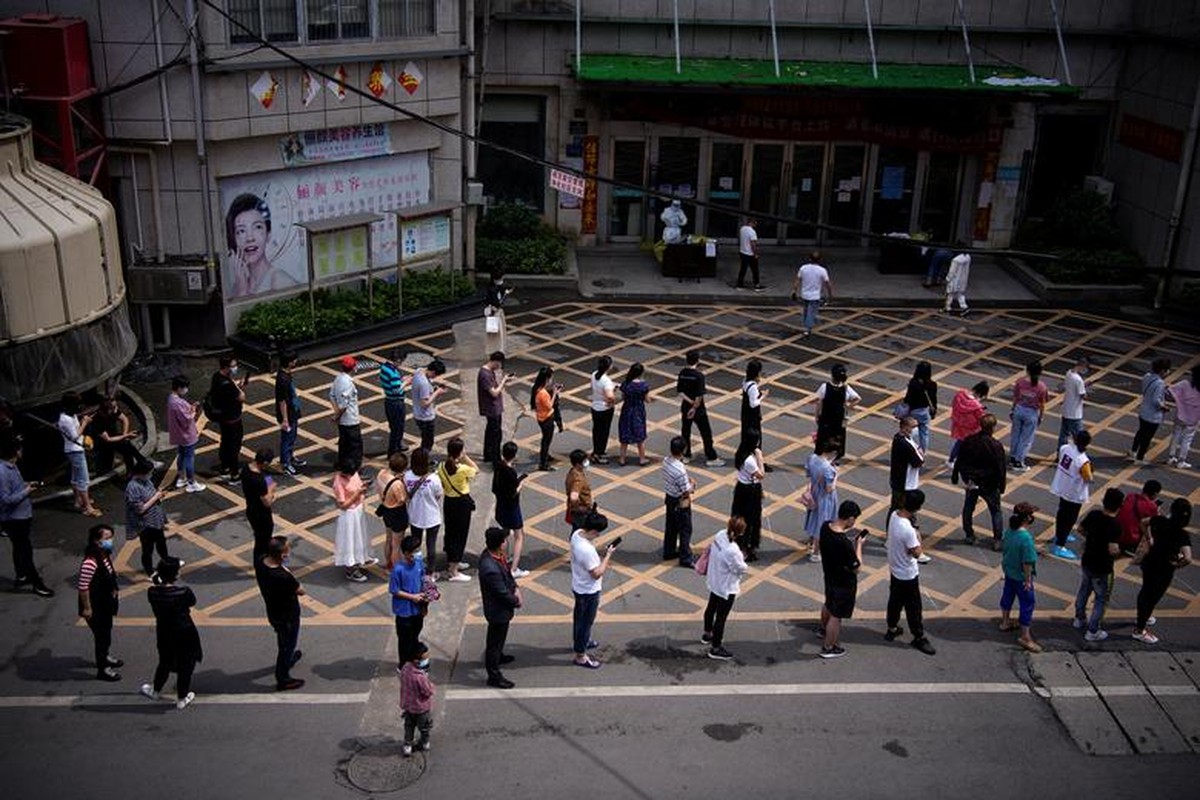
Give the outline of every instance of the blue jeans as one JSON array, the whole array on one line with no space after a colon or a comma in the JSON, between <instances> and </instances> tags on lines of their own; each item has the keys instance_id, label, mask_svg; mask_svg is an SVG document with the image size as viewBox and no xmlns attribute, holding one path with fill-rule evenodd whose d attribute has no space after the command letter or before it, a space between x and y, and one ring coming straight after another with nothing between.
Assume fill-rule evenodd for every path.
<instances>
[{"instance_id":1,"label":"blue jeans","mask_svg":"<svg viewBox=\"0 0 1200 800\"><path fill-rule=\"evenodd\" d=\"M1103 619L1104 613L1111 594L1113 579L1113 575L1094 575L1085 567L1081 567L1081 579L1075 602L1075 618L1080 621L1085 619L1087 602L1090 595L1094 593L1095 600L1091 616L1087 618L1087 631L1093 633L1097 632Z\"/></svg>"},{"instance_id":2,"label":"blue jeans","mask_svg":"<svg viewBox=\"0 0 1200 800\"><path fill-rule=\"evenodd\" d=\"M949 268L949 265L952 258L952 254L949 250L937 249L931 252L928 259L928 266L925 281L926 284L932 284L944 280Z\"/></svg>"},{"instance_id":3,"label":"blue jeans","mask_svg":"<svg viewBox=\"0 0 1200 800\"><path fill-rule=\"evenodd\" d=\"M1012 420L1011 460L1016 463L1024 464L1027 455L1032 446L1037 428L1039 417L1039 409L1018 405L1013 409Z\"/></svg>"},{"instance_id":4,"label":"blue jeans","mask_svg":"<svg viewBox=\"0 0 1200 800\"><path fill-rule=\"evenodd\" d=\"M1005 577L1000 604L1001 611L1011 611L1015 598L1019 603L1019 624L1024 627L1028 627L1031 623L1036 600L1032 582L1029 589L1025 589L1024 581Z\"/></svg>"},{"instance_id":5,"label":"blue jeans","mask_svg":"<svg viewBox=\"0 0 1200 800\"><path fill-rule=\"evenodd\" d=\"M1057 446L1057 448L1061 448L1070 438L1083 429L1083 419L1069 419L1065 417L1061 419L1060 431Z\"/></svg>"},{"instance_id":6,"label":"blue jeans","mask_svg":"<svg viewBox=\"0 0 1200 800\"><path fill-rule=\"evenodd\" d=\"M280 461L281 465L286 467L292 463L294 456L294 449L298 434L298 418L293 418L289 427L286 431L281 430L280 437Z\"/></svg>"},{"instance_id":7,"label":"blue jeans","mask_svg":"<svg viewBox=\"0 0 1200 800\"><path fill-rule=\"evenodd\" d=\"M189 445L177 445L177 462L179 475L184 477L190 482L195 481L195 452L197 444L195 443Z\"/></svg>"},{"instance_id":8,"label":"blue jeans","mask_svg":"<svg viewBox=\"0 0 1200 800\"><path fill-rule=\"evenodd\" d=\"M806 332L811 332L818 321L818 313L820 306L820 300L803 300L803 326Z\"/></svg>"},{"instance_id":9,"label":"blue jeans","mask_svg":"<svg viewBox=\"0 0 1200 800\"><path fill-rule=\"evenodd\" d=\"M598 611L600 592L589 594L574 593L573 625L573 643L574 653L578 656L584 655L587 649L587 645L591 638L591 631Z\"/></svg>"},{"instance_id":10,"label":"blue jeans","mask_svg":"<svg viewBox=\"0 0 1200 800\"><path fill-rule=\"evenodd\" d=\"M929 407L910 410L910 414L918 423L918 443L923 453L928 457L930 438L930 422L932 417Z\"/></svg>"},{"instance_id":11,"label":"blue jeans","mask_svg":"<svg viewBox=\"0 0 1200 800\"><path fill-rule=\"evenodd\" d=\"M405 426L405 402L402 397L398 399L385 399L384 408L389 430L389 436L387 452L389 456L404 449L403 441Z\"/></svg>"}]
</instances>

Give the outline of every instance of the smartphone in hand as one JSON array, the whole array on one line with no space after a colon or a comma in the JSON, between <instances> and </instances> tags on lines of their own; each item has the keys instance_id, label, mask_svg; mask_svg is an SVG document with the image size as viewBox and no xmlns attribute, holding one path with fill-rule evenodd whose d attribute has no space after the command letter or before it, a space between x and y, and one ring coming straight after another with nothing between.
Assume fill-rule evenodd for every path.
<instances>
[{"instance_id":1,"label":"smartphone in hand","mask_svg":"<svg viewBox=\"0 0 1200 800\"><path fill-rule=\"evenodd\" d=\"M618 547L623 541L623 537L618 537L611 542L610 541L609 547L614 549Z\"/></svg>"}]
</instances>

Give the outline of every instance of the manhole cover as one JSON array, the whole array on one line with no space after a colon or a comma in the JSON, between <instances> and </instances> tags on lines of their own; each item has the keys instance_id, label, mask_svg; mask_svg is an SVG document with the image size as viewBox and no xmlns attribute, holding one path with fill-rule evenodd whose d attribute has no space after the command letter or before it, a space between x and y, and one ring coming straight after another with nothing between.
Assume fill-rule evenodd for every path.
<instances>
[{"instance_id":1,"label":"manhole cover","mask_svg":"<svg viewBox=\"0 0 1200 800\"><path fill-rule=\"evenodd\" d=\"M402 755L402 743L394 742L364 748L352 756L347 766L347 778L357 788L365 792L389 792L396 791L414 783L422 776L426 766L426 760L423 753L417 753L407 758Z\"/></svg>"},{"instance_id":2,"label":"manhole cover","mask_svg":"<svg viewBox=\"0 0 1200 800\"><path fill-rule=\"evenodd\" d=\"M613 289L622 287L625 283L621 280L613 278L603 278L601 279L593 280L592 285L599 288Z\"/></svg>"}]
</instances>

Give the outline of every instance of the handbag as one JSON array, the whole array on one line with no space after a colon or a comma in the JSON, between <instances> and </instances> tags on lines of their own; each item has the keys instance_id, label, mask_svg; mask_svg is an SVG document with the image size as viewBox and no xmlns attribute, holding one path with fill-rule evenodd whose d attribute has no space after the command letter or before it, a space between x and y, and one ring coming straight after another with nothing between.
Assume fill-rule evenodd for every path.
<instances>
[{"instance_id":1,"label":"handbag","mask_svg":"<svg viewBox=\"0 0 1200 800\"><path fill-rule=\"evenodd\" d=\"M488 316L485 316L485 332L491 334L495 334L500 332L500 322L498 316L492 315Z\"/></svg>"},{"instance_id":2,"label":"handbag","mask_svg":"<svg viewBox=\"0 0 1200 800\"><path fill-rule=\"evenodd\" d=\"M799 502L806 510L812 510L816 508L817 504L816 500L810 488L806 488L800 497Z\"/></svg>"},{"instance_id":3,"label":"handbag","mask_svg":"<svg viewBox=\"0 0 1200 800\"><path fill-rule=\"evenodd\" d=\"M712 545L710 544L694 562L693 567L696 573L702 576L706 576L708 571L709 564Z\"/></svg>"}]
</instances>

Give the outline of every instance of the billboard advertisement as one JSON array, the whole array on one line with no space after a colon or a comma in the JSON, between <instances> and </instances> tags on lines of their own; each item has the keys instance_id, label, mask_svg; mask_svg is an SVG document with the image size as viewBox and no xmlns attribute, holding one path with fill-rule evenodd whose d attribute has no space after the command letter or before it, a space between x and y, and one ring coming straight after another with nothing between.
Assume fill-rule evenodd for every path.
<instances>
[{"instance_id":1,"label":"billboard advertisement","mask_svg":"<svg viewBox=\"0 0 1200 800\"><path fill-rule=\"evenodd\" d=\"M398 240L395 217L387 212L428 203L432 194L429 152L420 152L229 177L218 181L223 220L222 281L226 303L239 303L308 286L307 256L304 232L294 224L329 219L357 213L383 213L384 220L373 225L370 260L374 269L398 263ZM329 260L329 254L316 254L323 257L323 278L354 270L352 265L366 269L361 256ZM340 242L349 255L366 243Z\"/></svg>"}]
</instances>

